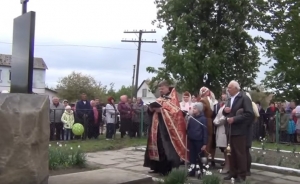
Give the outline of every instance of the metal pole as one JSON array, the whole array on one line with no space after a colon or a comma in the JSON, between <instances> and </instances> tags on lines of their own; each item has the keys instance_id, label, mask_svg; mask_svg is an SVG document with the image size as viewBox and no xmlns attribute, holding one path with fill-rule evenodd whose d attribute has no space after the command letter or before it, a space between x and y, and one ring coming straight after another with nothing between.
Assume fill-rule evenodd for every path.
<instances>
[{"instance_id":1,"label":"metal pole","mask_svg":"<svg viewBox=\"0 0 300 184\"><path fill-rule=\"evenodd\" d=\"M144 116L143 117L144 113L144 105L142 105L141 113L141 117L140 130L140 135L142 138L143 130Z\"/></svg>"},{"instance_id":2,"label":"metal pole","mask_svg":"<svg viewBox=\"0 0 300 184\"><path fill-rule=\"evenodd\" d=\"M132 84L132 97L134 97L135 93L134 79L135 75L135 65L133 65L133 71Z\"/></svg>"},{"instance_id":3,"label":"metal pole","mask_svg":"<svg viewBox=\"0 0 300 184\"><path fill-rule=\"evenodd\" d=\"M141 47L142 39L142 35L143 31L141 29L139 32L138 48L137 60L136 69L136 74L135 89L135 97L137 98L138 83L139 75L140 58Z\"/></svg>"},{"instance_id":4,"label":"metal pole","mask_svg":"<svg viewBox=\"0 0 300 184\"><path fill-rule=\"evenodd\" d=\"M275 128L276 132L275 136L276 134L276 144L280 143L279 142L279 125L280 115L278 111L276 111L275 120L276 130Z\"/></svg>"},{"instance_id":5,"label":"metal pole","mask_svg":"<svg viewBox=\"0 0 300 184\"><path fill-rule=\"evenodd\" d=\"M21 0L22 8L22 14L26 14L27 12L27 4L29 0Z\"/></svg>"}]
</instances>

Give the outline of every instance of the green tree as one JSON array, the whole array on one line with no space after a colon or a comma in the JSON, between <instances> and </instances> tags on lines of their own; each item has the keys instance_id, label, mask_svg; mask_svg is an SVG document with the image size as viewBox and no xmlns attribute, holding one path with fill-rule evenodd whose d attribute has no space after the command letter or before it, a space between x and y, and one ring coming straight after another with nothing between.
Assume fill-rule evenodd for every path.
<instances>
[{"instance_id":1,"label":"green tree","mask_svg":"<svg viewBox=\"0 0 300 184\"><path fill-rule=\"evenodd\" d=\"M157 15L157 19L153 21L153 24L157 24L159 28L166 27L168 32L163 39L164 59L162 62L163 66L160 68L148 67L146 71L157 74L151 81L152 89L154 83L162 79L166 80L175 81L179 91L188 90L193 93L198 92L200 87L207 86L216 93L221 92L221 88L228 84L232 80L238 80L243 88L252 86L257 75L258 69L261 64L259 60L259 53L253 38L247 32L255 21L255 10L252 1L212 0L198 1L200 0L188 0L184 1L180 0L154 0L158 10Z\"/></svg>"},{"instance_id":2,"label":"green tree","mask_svg":"<svg viewBox=\"0 0 300 184\"><path fill-rule=\"evenodd\" d=\"M132 88L133 87L129 86L122 85L120 89L116 91L114 88L114 83L111 83L110 86L109 90L107 91L106 96L110 97L108 96L110 96L114 98L118 103L119 100L121 95L127 95L130 99L132 96Z\"/></svg>"},{"instance_id":3,"label":"green tree","mask_svg":"<svg viewBox=\"0 0 300 184\"><path fill-rule=\"evenodd\" d=\"M57 86L58 96L59 96L70 101L75 101L79 98L81 93L86 93L89 99L93 99L97 97L104 97L106 92L106 87L101 85L101 83L96 81L94 78L89 75L85 75L81 73L72 72L71 74L65 77L61 78L58 82Z\"/></svg>"},{"instance_id":4,"label":"green tree","mask_svg":"<svg viewBox=\"0 0 300 184\"><path fill-rule=\"evenodd\" d=\"M265 87L270 90L273 91L277 100L293 100L300 101L300 92L299 88L300 82L300 64L299 66L300 58L300 30L299 32L300 24L300 1L296 0L288 0L284 1L280 0L270 0L260 4L258 8L260 13L263 15L258 26L259 29L271 35L271 39L260 38L261 43L263 43L266 54L269 58L275 60L275 63L270 67L270 71L266 71L266 78L262 81Z\"/></svg>"},{"instance_id":5,"label":"green tree","mask_svg":"<svg viewBox=\"0 0 300 184\"><path fill-rule=\"evenodd\" d=\"M122 85L121 87L116 93L118 97L118 98L122 95L126 95L130 98L132 98L132 86L128 86Z\"/></svg>"},{"instance_id":6,"label":"green tree","mask_svg":"<svg viewBox=\"0 0 300 184\"><path fill-rule=\"evenodd\" d=\"M255 90L250 90L249 92L252 98L252 101L255 102L260 102L262 107L266 108L268 106L269 102L269 93L265 91L264 87L262 86L257 86Z\"/></svg>"}]
</instances>

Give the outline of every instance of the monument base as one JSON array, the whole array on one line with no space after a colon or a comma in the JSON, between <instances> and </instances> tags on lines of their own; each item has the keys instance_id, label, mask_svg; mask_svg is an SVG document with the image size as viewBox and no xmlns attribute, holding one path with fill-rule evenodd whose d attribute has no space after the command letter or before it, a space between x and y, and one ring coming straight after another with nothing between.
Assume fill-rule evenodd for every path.
<instances>
[{"instance_id":1,"label":"monument base","mask_svg":"<svg viewBox=\"0 0 300 184\"><path fill-rule=\"evenodd\" d=\"M48 157L49 143L49 133L50 135L49 126L49 99L47 95L24 94L15 94L0 94L0 131L1 129L0 138L0 183L7 184L47 184L49 175Z\"/></svg>"}]
</instances>

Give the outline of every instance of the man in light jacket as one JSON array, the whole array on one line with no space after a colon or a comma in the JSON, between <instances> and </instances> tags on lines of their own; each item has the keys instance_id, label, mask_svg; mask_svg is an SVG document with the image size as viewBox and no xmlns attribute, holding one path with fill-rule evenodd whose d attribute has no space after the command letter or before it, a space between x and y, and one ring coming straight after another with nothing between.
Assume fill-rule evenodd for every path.
<instances>
[{"instance_id":1,"label":"man in light jacket","mask_svg":"<svg viewBox=\"0 0 300 184\"><path fill-rule=\"evenodd\" d=\"M50 125L50 141L53 141L54 139L54 133L56 134L55 139L56 140L63 140L63 124L61 121L62 114L64 113L65 109L64 105L63 104L59 102L59 98L57 97L53 97L52 99L52 103L50 103L50 120L51 124Z\"/></svg>"}]
</instances>

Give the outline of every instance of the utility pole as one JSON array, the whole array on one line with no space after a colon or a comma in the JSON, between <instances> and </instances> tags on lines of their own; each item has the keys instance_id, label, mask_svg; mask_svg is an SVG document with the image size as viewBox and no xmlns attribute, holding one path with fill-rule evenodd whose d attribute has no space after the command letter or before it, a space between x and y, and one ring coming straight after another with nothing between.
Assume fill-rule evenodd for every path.
<instances>
[{"instance_id":1,"label":"utility pole","mask_svg":"<svg viewBox=\"0 0 300 184\"><path fill-rule=\"evenodd\" d=\"M137 63L136 66L136 72L135 89L135 97L137 98L138 83L139 75L140 58L141 46L142 43L157 43L157 41L156 40L148 41L142 39L143 32L144 33L156 33L156 30L147 31L145 30L135 30L131 31L124 31L124 33L139 33L138 40L133 39L131 40L122 39L121 42L125 42L138 43Z\"/></svg>"},{"instance_id":2,"label":"utility pole","mask_svg":"<svg viewBox=\"0 0 300 184\"><path fill-rule=\"evenodd\" d=\"M22 5L22 14L28 13L27 12L27 4L29 0L21 0L20 2Z\"/></svg>"},{"instance_id":3,"label":"utility pole","mask_svg":"<svg viewBox=\"0 0 300 184\"><path fill-rule=\"evenodd\" d=\"M133 70L132 83L132 96L131 94L132 98L133 98L135 94L135 93L134 90L135 92L134 88L135 90L134 84L135 70L135 66L137 65L133 65Z\"/></svg>"}]
</instances>

